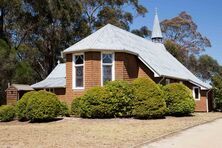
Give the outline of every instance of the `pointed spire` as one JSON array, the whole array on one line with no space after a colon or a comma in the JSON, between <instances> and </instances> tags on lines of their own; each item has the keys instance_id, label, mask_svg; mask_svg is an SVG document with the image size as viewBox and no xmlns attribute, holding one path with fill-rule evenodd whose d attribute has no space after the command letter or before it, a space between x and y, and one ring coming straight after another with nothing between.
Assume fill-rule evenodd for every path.
<instances>
[{"instance_id":1,"label":"pointed spire","mask_svg":"<svg viewBox=\"0 0 222 148\"><path fill-rule=\"evenodd\" d=\"M153 42L161 43L163 39L162 33L161 30L159 21L158 17L157 8L155 10L155 15L154 22L153 26L152 37L151 37Z\"/></svg>"}]
</instances>

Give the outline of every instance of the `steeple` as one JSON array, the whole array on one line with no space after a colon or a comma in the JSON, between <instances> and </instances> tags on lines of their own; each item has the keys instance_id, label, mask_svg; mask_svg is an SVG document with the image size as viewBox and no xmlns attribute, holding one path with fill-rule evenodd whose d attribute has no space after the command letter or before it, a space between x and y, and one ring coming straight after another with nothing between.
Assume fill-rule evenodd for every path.
<instances>
[{"instance_id":1,"label":"steeple","mask_svg":"<svg viewBox=\"0 0 222 148\"><path fill-rule=\"evenodd\" d=\"M153 42L160 43L162 43L163 38L161 30L159 21L157 12L157 8L155 11L154 25L153 23L153 26L152 37L151 37Z\"/></svg>"}]
</instances>

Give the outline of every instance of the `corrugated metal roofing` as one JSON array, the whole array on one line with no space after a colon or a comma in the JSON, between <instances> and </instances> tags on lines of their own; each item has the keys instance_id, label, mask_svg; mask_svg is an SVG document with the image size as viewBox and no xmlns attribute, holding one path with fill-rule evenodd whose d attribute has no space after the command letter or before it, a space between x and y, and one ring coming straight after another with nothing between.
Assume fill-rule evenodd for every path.
<instances>
[{"instance_id":1,"label":"corrugated metal roofing","mask_svg":"<svg viewBox=\"0 0 222 148\"><path fill-rule=\"evenodd\" d=\"M209 89L212 87L208 84L207 84L200 80L194 75L183 65L176 59L166 50L164 45L159 43L155 43L131 33L119 28L112 25L108 24L94 33L70 47L64 50L64 54L75 52L87 51L88 50L92 51L93 50L98 51L96 50L102 51L107 50L116 51L120 51L132 53L138 56L141 61L155 73L155 76L163 76L175 78L189 81L199 86L204 89Z\"/></svg>"},{"instance_id":2,"label":"corrugated metal roofing","mask_svg":"<svg viewBox=\"0 0 222 148\"><path fill-rule=\"evenodd\" d=\"M65 88L66 86L66 65L64 64L58 64L55 68L49 75L46 79L37 83L32 85L31 87L35 89L48 88Z\"/></svg>"}]
</instances>

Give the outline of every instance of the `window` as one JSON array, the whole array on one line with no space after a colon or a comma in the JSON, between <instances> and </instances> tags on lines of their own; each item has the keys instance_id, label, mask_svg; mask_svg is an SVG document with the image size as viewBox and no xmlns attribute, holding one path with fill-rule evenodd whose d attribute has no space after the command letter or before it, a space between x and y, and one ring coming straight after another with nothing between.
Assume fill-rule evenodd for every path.
<instances>
[{"instance_id":1,"label":"window","mask_svg":"<svg viewBox=\"0 0 222 148\"><path fill-rule=\"evenodd\" d=\"M110 81L114 80L114 63L113 65L114 61L114 54L110 53L102 53L101 59L102 67L102 86L106 81Z\"/></svg>"},{"instance_id":2,"label":"window","mask_svg":"<svg viewBox=\"0 0 222 148\"><path fill-rule=\"evenodd\" d=\"M200 91L199 87L194 87L193 90L193 95L194 99L199 100L200 100Z\"/></svg>"},{"instance_id":3,"label":"window","mask_svg":"<svg viewBox=\"0 0 222 148\"><path fill-rule=\"evenodd\" d=\"M170 84L170 79L166 79L166 85L169 84Z\"/></svg>"},{"instance_id":4,"label":"window","mask_svg":"<svg viewBox=\"0 0 222 148\"><path fill-rule=\"evenodd\" d=\"M76 89L83 89L84 87L84 55L82 54L77 54L79 55L74 55L73 60L74 65L73 70L73 88Z\"/></svg>"}]
</instances>

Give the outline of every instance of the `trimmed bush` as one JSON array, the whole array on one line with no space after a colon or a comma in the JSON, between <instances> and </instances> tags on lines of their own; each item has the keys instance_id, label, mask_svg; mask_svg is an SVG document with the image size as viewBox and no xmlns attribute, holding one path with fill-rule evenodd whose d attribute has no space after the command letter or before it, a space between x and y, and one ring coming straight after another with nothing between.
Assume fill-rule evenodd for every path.
<instances>
[{"instance_id":1,"label":"trimmed bush","mask_svg":"<svg viewBox=\"0 0 222 148\"><path fill-rule=\"evenodd\" d=\"M85 118L107 118L112 117L113 113L111 111L111 104L107 104L108 95L104 87L95 87L87 91L85 95L79 98L73 100L72 107L72 113L73 113L78 116Z\"/></svg>"},{"instance_id":2,"label":"trimmed bush","mask_svg":"<svg viewBox=\"0 0 222 148\"><path fill-rule=\"evenodd\" d=\"M71 109L71 114L77 117L80 117L81 115L82 110L81 107L82 101L81 103L82 99L81 97L76 97L78 98L74 98L73 102L72 100Z\"/></svg>"},{"instance_id":3,"label":"trimmed bush","mask_svg":"<svg viewBox=\"0 0 222 148\"><path fill-rule=\"evenodd\" d=\"M65 102L60 102L60 111L59 115L62 116L64 116L69 117L70 115L69 109L67 103Z\"/></svg>"},{"instance_id":4,"label":"trimmed bush","mask_svg":"<svg viewBox=\"0 0 222 148\"><path fill-rule=\"evenodd\" d=\"M28 101L26 109L28 119L32 121L42 121L54 119L56 117L61 113L61 104L58 98L55 94L49 92L43 91L39 91L33 94L35 95L31 95Z\"/></svg>"},{"instance_id":5,"label":"trimmed bush","mask_svg":"<svg viewBox=\"0 0 222 148\"><path fill-rule=\"evenodd\" d=\"M163 118L167 110L165 101L164 101L163 97L163 93L162 91L151 79L147 78L138 78L134 80L133 83L135 98L133 101L133 108L132 115L136 118L144 119L157 118Z\"/></svg>"},{"instance_id":6,"label":"trimmed bush","mask_svg":"<svg viewBox=\"0 0 222 148\"><path fill-rule=\"evenodd\" d=\"M6 105L4 105L0 107L0 121L5 122L12 121L14 119L15 115L15 111L14 106Z\"/></svg>"},{"instance_id":7,"label":"trimmed bush","mask_svg":"<svg viewBox=\"0 0 222 148\"><path fill-rule=\"evenodd\" d=\"M27 115L26 109L29 98L37 92L35 91L30 91L32 92L28 92L24 94L22 98L18 101L15 108L16 112L16 113L18 120L23 121L24 121L28 120Z\"/></svg>"},{"instance_id":8,"label":"trimmed bush","mask_svg":"<svg viewBox=\"0 0 222 148\"><path fill-rule=\"evenodd\" d=\"M107 103L106 101L107 104L111 104L111 112L114 114L111 116L118 117L127 117L131 116L132 112L132 101L134 98L134 90L133 88L128 82L124 81L111 81L107 83L106 82L105 89L108 94L108 99L106 99Z\"/></svg>"},{"instance_id":9,"label":"trimmed bush","mask_svg":"<svg viewBox=\"0 0 222 148\"><path fill-rule=\"evenodd\" d=\"M179 116L183 116L188 115L194 112L195 108L195 102L193 98L191 90L189 88L182 84L176 83L171 83L173 84L169 84L163 87L164 92L164 96L168 110L170 115Z\"/></svg>"},{"instance_id":10,"label":"trimmed bush","mask_svg":"<svg viewBox=\"0 0 222 148\"><path fill-rule=\"evenodd\" d=\"M71 110L72 108L72 114L73 114L80 117L89 118L102 118L123 117L127 117L131 116L132 104L132 100L134 96L133 92L133 88L127 82L123 81L113 81L111 82L107 82L105 86L103 87L95 87L87 91L84 96L77 98L73 100Z\"/></svg>"}]
</instances>

